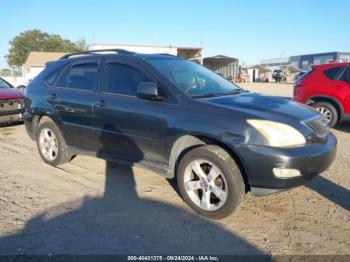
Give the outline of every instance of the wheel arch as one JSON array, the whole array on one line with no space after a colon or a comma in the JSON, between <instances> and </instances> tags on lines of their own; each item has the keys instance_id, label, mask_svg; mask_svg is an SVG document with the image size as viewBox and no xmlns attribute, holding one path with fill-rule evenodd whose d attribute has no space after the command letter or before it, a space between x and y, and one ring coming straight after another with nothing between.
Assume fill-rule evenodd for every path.
<instances>
[{"instance_id":1,"label":"wheel arch","mask_svg":"<svg viewBox=\"0 0 350 262\"><path fill-rule=\"evenodd\" d=\"M314 103L321 102L327 102L331 104L335 107L337 111L339 116L339 120L342 120L344 115L344 110L342 105L339 101L339 100L333 97L325 95L315 95L317 96L313 96L308 99L305 104L309 105L313 105Z\"/></svg>"},{"instance_id":2,"label":"wheel arch","mask_svg":"<svg viewBox=\"0 0 350 262\"><path fill-rule=\"evenodd\" d=\"M32 124L32 131L34 139L37 136L37 132L36 134L39 125L41 121L44 121L45 119L49 120L53 122L59 127L59 126L56 120L52 116L45 114L39 114L41 115L36 115L33 117Z\"/></svg>"},{"instance_id":3,"label":"wheel arch","mask_svg":"<svg viewBox=\"0 0 350 262\"><path fill-rule=\"evenodd\" d=\"M249 181L246 169L243 162L238 155L232 148L228 146L223 142L217 139L208 136L202 135L196 135L186 135L179 137L176 141L173 146L170 154L169 165L169 178L175 178L178 166L178 165L184 155L189 151L196 147L204 145L215 145L220 147L227 151L235 162L239 168L243 178L245 185L246 192L250 191Z\"/></svg>"}]
</instances>

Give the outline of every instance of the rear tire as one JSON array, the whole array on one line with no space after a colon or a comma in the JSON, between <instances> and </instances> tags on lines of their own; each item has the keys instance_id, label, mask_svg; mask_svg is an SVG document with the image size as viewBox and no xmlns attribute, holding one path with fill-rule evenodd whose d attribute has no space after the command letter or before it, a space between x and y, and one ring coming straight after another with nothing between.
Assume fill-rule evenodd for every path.
<instances>
[{"instance_id":1,"label":"rear tire","mask_svg":"<svg viewBox=\"0 0 350 262\"><path fill-rule=\"evenodd\" d=\"M50 119L46 118L40 122L36 131L36 135L37 147L40 155L44 162L50 165L55 166L61 165L71 160L72 156L69 152L68 148L60 131L56 124Z\"/></svg>"},{"instance_id":2,"label":"rear tire","mask_svg":"<svg viewBox=\"0 0 350 262\"><path fill-rule=\"evenodd\" d=\"M326 118L329 122L328 124L331 128L335 126L338 122L339 117L337 109L330 103L321 101L314 104L313 105L313 106L322 116Z\"/></svg>"},{"instance_id":3,"label":"rear tire","mask_svg":"<svg viewBox=\"0 0 350 262\"><path fill-rule=\"evenodd\" d=\"M184 201L198 213L206 217L211 218L218 219L226 217L232 213L237 208L244 198L245 186L240 170L230 155L223 148L213 145L204 145L193 149L184 155L179 164L177 172L177 180L180 192Z\"/></svg>"}]
</instances>

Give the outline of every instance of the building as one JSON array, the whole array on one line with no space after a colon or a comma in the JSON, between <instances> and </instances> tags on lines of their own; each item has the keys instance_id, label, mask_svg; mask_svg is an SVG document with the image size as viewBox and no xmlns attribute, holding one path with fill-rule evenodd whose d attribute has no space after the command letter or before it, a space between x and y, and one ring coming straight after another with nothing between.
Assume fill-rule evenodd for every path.
<instances>
[{"instance_id":1,"label":"building","mask_svg":"<svg viewBox=\"0 0 350 262\"><path fill-rule=\"evenodd\" d=\"M244 82L271 82L272 80L272 72L270 69L259 64L254 65L242 66L241 65L240 77L239 81Z\"/></svg>"},{"instance_id":2,"label":"building","mask_svg":"<svg viewBox=\"0 0 350 262\"><path fill-rule=\"evenodd\" d=\"M55 52L31 52L25 62L22 66L23 76L24 80L24 84L27 84L33 79L44 69L47 62L59 59L61 57L67 53Z\"/></svg>"},{"instance_id":3,"label":"building","mask_svg":"<svg viewBox=\"0 0 350 262\"><path fill-rule=\"evenodd\" d=\"M301 55L280 58L268 59L261 60L261 64L266 67L272 70L278 69L282 69L282 67L289 66L293 66L294 68L298 68L302 70L306 70L312 65L323 64L337 61L342 62L350 61L350 52L330 52L326 53L321 53Z\"/></svg>"},{"instance_id":4,"label":"building","mask_svg":"<svg viewBox=\"0 0 350 262\"><path fill-rule=\"evenodd\" d=\"M239 60L236 58L226 56L222 55L215 55L217 56L207 57L203 59L203 65L209 69L216 72L223 74L224 78L232 77L232 79L236 79L239 75Z\"/></svg>"},{"instance_id":5,"label":"building","mask_svg":"<svg viewBox=\"0 0 350 262\"><path fill-rule=\"evenodd\" d=\"M91 50L117 49L122 49L134 52L146 54L169 54L177 56L203 64L203 58L202 54L203 48L201 47L190 47L176 46L168 45L170 46L147 45L137 45L115 44L93 44Z\"/></svg>"}]
</instances>

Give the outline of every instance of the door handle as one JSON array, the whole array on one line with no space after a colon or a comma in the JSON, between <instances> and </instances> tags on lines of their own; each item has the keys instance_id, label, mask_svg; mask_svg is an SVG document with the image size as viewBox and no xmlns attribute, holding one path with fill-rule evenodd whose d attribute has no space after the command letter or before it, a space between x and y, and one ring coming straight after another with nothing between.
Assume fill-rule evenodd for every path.
<instances>
[{"instance_id":1,"label":"door handle","mask_svg":"<svg viewBox=\"0 0 350 262\"><path fill-rule=\"evenodd\" d=\"M57 100L57 95L54 93L51 94L47 96L47 100L52 101L53 100Z\"/></svg>"},{"instance_id":2,"label":"door handle","mask_svg":"<svg viewBox=\"0 0 350 262\"><path fill-rule=\"evenodd\" d=\"M337 85L335 86L337 90L343 89L343 86L339 85Z\"/></svg>"},{"instance_id":3,"label":"door handle","mask_svg":"<svg viewBox=\"0 0 350 262\"><path fill-rule=\"evenodd\" d=\"M94 107L100 107L98 108L106 107L106 102L104 100L100 100L94 104Z\"/></svg>"}]
</instances>

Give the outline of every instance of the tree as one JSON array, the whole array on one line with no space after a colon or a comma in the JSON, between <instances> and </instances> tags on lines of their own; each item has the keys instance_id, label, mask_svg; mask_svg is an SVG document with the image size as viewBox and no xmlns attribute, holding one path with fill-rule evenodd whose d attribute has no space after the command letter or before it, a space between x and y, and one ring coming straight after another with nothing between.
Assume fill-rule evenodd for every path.
<instances>
[{"instance_id":1,"label":"tree","mask_svg":"<svg viewBox=\"0 0 350 262\"><path fill-rule=\"evenodd\" d=\"M80 39L79 41L75 42L63 38L59 35L55 34L51 34L36 29L34 30L30 30L23 32L16 36L9 42L11 46L9 50L9 54L6 56L7 62L10 66L15 66L20 67L24 63L28 56L31 51L52 52L77 52L84 51L88 50L88 46L84 39Z\"/></svg>"}]
</instances>

